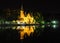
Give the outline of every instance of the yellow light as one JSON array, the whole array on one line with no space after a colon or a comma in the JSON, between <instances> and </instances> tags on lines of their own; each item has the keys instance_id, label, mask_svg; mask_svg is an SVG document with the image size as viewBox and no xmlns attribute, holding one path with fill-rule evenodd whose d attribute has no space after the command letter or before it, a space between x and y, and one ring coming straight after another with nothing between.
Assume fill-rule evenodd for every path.
<instances>
[{"instance_id":1,"label":"yellow light","mask_svg":"<svg viewBox=\"0 0 60 43\"><path fill-rule=\"evenodd\" d=\"M17 30L20 29L20 26L17 26Z\"/></svg>"},{"instance_id":2,"label":"yellow light","mask_svg":"<svg viewBox=\"0 0 60 43\"><path fill-rule=\"evenodd\" d=\"M13 22L16 22L14 19Z\"/></svg>"},{"instance_id":3,"label":"yellow light","mask_svg":"<svg viewBox=\"0 0 60 43\"><path fill-rule=\"evenodd\" d=\"M17 23L18 24L20 24L19 20Z\"/></svg>"},{"instance_id":4,"label":"yellow light","mask_svg":"<svg viewBox=\"0 0 60 43\"><path fill-rule=\"evenodd\" d=\"M12 29L16 29L16 27L12 27Z\"/></svg>"},{"instance_id":5,"label":"yellow light","mask_svg":"<svg viewBox=\"0 0 60 43\"><path fill-rule=\"evenodd\" d=\"M46 27L44 26L46 25L42 25L42 28Z\"/></svg>"},{"instance_id":6,"label":"yellow light","mask_svg":"<svg viewBox=\"0 0 60 43\"><path fill-rule=\"evenodd\" d=\"M40 23L44 24L46 22L43 21Z\"/></svg>"},{"instance_id":7,"label":"yellow light","mask_svg":"<svg viewBox=\"0 0 60 43\"><path fill-rule=\"evenodd\" d=\"M25 29L25 26L22 26L23 29Z\"/></svg>"},{"instance_id":8,"label":"yellow light","mask_svg":"<svg viewBox=\"0 0 60 43\"><path fill-rule=\"evenodd\" d=\"M36 22L34 18L32 17L31 16L29 12L26 17L24 14L25 14L23 10L21 9L20 13L19 20L16 21L18 25L19 24L26 24L24 23L28 24L32 24ZM33 34L35 26L19 26L18 28L17 26L17 31L19 29L24 31L20 31L20 39L24 39L25 32L29 37L32 31Z\"/></svg>"}]
</instances>

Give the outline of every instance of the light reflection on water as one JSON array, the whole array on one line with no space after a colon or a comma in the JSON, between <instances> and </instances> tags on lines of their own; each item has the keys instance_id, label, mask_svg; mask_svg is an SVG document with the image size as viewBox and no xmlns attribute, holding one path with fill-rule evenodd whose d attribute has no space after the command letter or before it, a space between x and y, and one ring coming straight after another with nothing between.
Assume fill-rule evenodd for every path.
<instances>
[{"instance_id":1,"label":"light reflection on water","mask_svg":"<svg viewBox=\"0 0 60 43\"><path fill-rule=\"evenodd\" d=\"M20 39L24 39L24 35L27 34L29 37L31 33L34 33L35 27L36 26L20 26L19 28L19 25L16 29L21 31L19 31L20 33Z\"/></svg>"},{"instance_id":2,"label":"light reflection on water","mask_svg":"<svg viewBox=\"0 0 60 43\"><path fill-rule=\"evenodd\" d=\"M36 28L36 26L8 26L6 27L0 27L0 29L3 29L1 30L6 29L12 29L17 30L20 35L20 39L24 39L25 34L28 34L26 35L30 36L32 32L33 34Z\"/></svg>"}]
</instances>

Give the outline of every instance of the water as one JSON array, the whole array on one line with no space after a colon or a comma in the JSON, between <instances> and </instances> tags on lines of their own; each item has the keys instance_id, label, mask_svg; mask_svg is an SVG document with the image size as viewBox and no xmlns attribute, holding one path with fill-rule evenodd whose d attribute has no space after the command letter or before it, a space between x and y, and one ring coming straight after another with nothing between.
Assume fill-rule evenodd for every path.
<instances>
[{"instance_id":1,"label":"water","mask_svg":"<svg viewBox=\"0 0 60 43\"><path fill-rule=\"evenodd\" d=\"M55 41L60 38L60 37L59 37L60 35L59 34L60 34L59 32L60 32L60 31L57 30L55 30L51 28L44 28L44 29L43 28L40 28L40 26L38 28L35 26L35 30L33 31L29 29L34 29L34 26L9 26L9 27L0 27L0 43L2 41L3 42L5 41L5 42L8 42L8 43L10 42L12 43L12 41L16 43L20 43L21 42L21 43L34 43L37 42L38 43L40 42L44 43L44 42L47 42L47 43L55 40ZM24 37L22 39L21 38L22 37L20 32L22 32L24 34ZM27 30L24 30L24 29L27 29ZM32 33L30 33L31 31ZM30 33L29 35L28 33ZM19 28L19 29L18 28ZM27 34L26 33L27 33ZM56 35L57 34L57 35ZM9 41L9 42L8 41Z\"/></svg>"},{"instance_id":2,"label":"water","mask_svg":"<svg viewBox=\"0 0 60 43\"><path fill-rule=\"evenodd\" d=\"M0 27L0 39L3 40L7 40L5 41L10 40L10 41L17 40L17 41L24 40L28 40L26 39L32 40L36 39L40 34L41 31L40 28L35 28L37 27L35 26L7 26L3 27L4 26ZM40 30L38 32L38 29Z\"/></svg>"}]
</instances>

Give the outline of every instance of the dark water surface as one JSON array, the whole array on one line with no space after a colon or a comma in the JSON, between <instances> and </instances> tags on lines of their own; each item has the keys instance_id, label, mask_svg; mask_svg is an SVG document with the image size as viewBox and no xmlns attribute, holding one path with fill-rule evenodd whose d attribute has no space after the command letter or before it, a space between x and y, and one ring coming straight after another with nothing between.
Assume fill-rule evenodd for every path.
<instances>
[{"instance_id":1,"label":"dark water surface","mask_svg":"<svg viewBox=\"0 0 60 43\"><path fill-rule=\"evenodd\" d=\"M40 31L36 33L36 30L33 35L32 37L32 35L28 36L25 36L27 37L22 40L18 39L20 38L18 31L11 28L5 29L7 28L2 27L2 29L0 26L0 42L2 42L3 43L3 42L7 43L11 42L10 43L14 42L15 43L51 43L60 42L59 39L60 41L60 29L57 29L55 30L51 28L44 28L44 30L42 31L38 30Z\"/></svg>"}]
</instances>

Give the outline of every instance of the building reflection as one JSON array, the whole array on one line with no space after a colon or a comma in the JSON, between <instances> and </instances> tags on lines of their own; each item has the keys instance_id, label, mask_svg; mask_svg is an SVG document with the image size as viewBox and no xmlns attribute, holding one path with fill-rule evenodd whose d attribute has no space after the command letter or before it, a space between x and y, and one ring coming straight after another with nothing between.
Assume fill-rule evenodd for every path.
<instances>
[{"instance_id":1,"label":"building reflection","mask_svg":"<svg viewBox=\"0 0 60 43\"><path fill-rule=\"evenodd\" d=\"M30 36L30 34L34 32L35 26L17 26L17 28L15 29L19 30L20 35L20 39L24 39L25 34L28 34L26 35Z\"/></svg>"}]
</instances>

